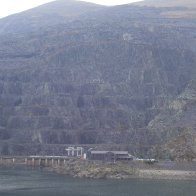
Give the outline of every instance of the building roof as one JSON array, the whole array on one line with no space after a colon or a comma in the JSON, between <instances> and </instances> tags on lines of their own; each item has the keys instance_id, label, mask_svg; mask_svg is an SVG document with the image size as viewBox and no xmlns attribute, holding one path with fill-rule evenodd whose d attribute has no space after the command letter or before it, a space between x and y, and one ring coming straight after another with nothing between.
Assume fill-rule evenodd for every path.
<instances>
[{"instance_id":1,"label":"building roof","mask_svg":"<svg viewBox=\"0 0 196 196\"><path fill-rule=\"evenodd\" d=\"M121 155L127 155L128 153L128 151L91 151L91 154L104 154L111 153Z\"/></svg>"}]
</instances>

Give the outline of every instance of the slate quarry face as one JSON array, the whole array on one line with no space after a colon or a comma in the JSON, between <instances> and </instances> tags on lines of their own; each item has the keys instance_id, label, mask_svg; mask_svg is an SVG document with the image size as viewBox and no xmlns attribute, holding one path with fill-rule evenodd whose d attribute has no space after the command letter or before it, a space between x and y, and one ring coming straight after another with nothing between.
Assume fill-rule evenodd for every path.
<instances>
[{"instance_id":1,"label":"slate quarry face","mask_svg":"<svg viewBox=\"0 0 196 196\"><path fill-rule=\"evenodd\" d=\"M106 146L115 150L126 149L137 155L147 155L159 157L169 157L183 159L191 159L195 158L196 129L196 19L192 17L170 17L162 13L190 9L182 7L159 8L128 5L109 7L98 6L82 2L66 1L61 0L31 10L23 13L0 19L0 154L64 154L64 146L74 144L102 146Z\"/></svg>"}]
</instances>

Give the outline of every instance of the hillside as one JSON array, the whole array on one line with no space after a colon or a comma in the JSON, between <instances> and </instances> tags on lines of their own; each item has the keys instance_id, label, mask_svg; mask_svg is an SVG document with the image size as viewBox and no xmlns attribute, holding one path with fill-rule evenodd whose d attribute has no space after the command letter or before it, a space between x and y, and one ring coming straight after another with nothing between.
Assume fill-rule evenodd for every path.
<instances>
[{"instance_id":1,"label":"hillside","mask_svg":"<svg viewBox=\"0 0 196 196\"><path fill-rule=\"evenodd\" d=\"M130 5L107 7L81 2L59 0L19 14L0 19L0 154L63 154L65 146L74 144L99 148L126 149L138 156L152 156L161 158L186 159L193 160L196 156L196 148L195 144L196 126L195 122L196 106L196 19L187 17L168 17L162 13L173 12L187 8L171 7L158 7ZM180 148L189 149L182 151L183 155L178 154L179 144L182 137L191 139L184 139Z\"/></svg>"}]
</instances>

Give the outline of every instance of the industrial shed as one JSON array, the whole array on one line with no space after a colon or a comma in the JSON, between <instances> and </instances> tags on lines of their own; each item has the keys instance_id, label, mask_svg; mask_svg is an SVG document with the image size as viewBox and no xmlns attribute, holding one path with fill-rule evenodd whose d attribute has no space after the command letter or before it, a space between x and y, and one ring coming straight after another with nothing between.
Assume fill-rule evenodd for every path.
<instances>
[{"instance_id":1,"label":"industrial shed","mask_svg":"<svg viewBox=\"0 0 196 196\"><path fill-rule=\"evenodd\" d=\"M90 151L89 155L89 159L92 160L96 160L109 161L124 160L131 160L133 159L131 155L127 152L129 151Z\"/></svg>"}]
</instances>

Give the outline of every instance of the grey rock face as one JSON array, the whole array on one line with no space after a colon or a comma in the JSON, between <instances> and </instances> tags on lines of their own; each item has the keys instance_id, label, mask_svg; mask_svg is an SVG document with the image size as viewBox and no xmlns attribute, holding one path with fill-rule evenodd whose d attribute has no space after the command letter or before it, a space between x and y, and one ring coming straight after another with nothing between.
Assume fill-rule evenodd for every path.
<instances>
[{"instance_id":1,"label":"grey rock face","mask_svg":"<svg viewBox=\"0 0 196 196\"><path fill-rule=\"evenodd\" d=\"M163 145L182 134L187 134L186 129L191 130L191 134L195 135L195 126L196 104L195 100L196 90L195 80L196 76L196 20L184 18L179 19L162 16L162 12L185 8L162 8L140 7L128 5L107 8L79 2L67 1L59 1L13 16L0 20L0 150L2 154L18 154L63 153L64 145L76 144L101 146L105 144L111 145L115 144L118 149L127 149L138 155L151 153L154 146ZM60 13L54 9L52 13L48 10L55 5L63 8ZM69 18L65 9L70 5ZM79 7L84 11L78 12Z\"/></svg>"}]
</instances>

